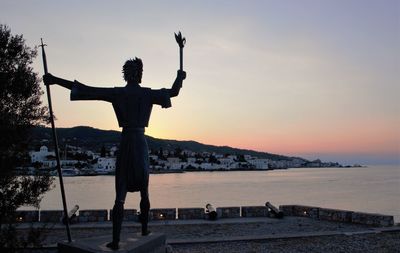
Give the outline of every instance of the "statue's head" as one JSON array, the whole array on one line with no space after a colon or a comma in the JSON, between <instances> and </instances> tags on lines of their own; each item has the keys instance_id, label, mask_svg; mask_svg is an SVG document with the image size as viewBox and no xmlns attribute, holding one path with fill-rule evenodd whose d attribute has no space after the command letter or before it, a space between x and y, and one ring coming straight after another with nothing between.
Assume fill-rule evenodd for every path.
<instances>
[{"instance_id":1,"label":"statue's head","mask_svg":"<svg viewBox=\"0 0 400 253\"><path fill-rule=\"evenodd\" d=\"M133 59L131 59L127 60L123 66L123 70L122 70L124 78L125 81L130 82L134 82L141 83L142 76L143 70L143 64L141 59L136 57Z\"/></svg>"}]
</instances>

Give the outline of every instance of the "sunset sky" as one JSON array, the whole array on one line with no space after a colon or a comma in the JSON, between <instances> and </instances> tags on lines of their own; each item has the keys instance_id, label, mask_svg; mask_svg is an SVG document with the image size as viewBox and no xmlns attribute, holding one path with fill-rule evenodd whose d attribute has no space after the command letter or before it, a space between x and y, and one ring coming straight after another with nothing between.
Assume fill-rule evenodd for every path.
<instances>
[{"instance_id":1,"label":"sunset sky","mask_svg":"<svg viewBox=\"0 0 400 253\"><path fill-rule=\"evenodd\" d=\"M179 97L172 99L173 107L166 110L155 106L146 134L159 138L197 141L208 144L223 145L315 159L331 160L346 163L400 163L400 0L345 0L207 1L1 1L0 23L8 25L14 34L23 34L29 46L39 45L41 37L45 40L49 71L55 75L99 87L125 86L120 69L124 61L135 56L142 58L144 65L143 86L154 88L171 87L179 65L179 49L172 34L180 29L188 40L184 51L184 68L188 74ZM84 125L98 128L119 130L112 107L109 103L96 101L70 102L68 90L52 85L53 107L57 117L56 126L61 127ZM40 53L34 64L35 71L43 75Z\"/></svg>"}]
</instances>

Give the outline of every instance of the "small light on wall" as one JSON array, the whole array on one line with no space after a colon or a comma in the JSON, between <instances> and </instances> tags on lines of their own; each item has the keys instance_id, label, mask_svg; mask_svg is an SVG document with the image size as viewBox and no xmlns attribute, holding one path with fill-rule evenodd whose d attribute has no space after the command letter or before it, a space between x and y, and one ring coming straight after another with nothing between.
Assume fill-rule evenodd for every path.
<instances>
[{"instance_id":1,"label":"small light on wall","mask_svg":"<svg viewBox=\"0 0 400 253\"><path fill-rule=\"evenodd\" d=\"M304 211L303 214L306 215L307 215L307 211Z\"/></svg>"},{"instance_id":2,"label":"small light on wall","mask_svg":"<svg viewBox=\"0 0 400 253\"><path fill-rule=\"evenodd\" d=\"M162 220L164 218L164 214L162 213L160 213L159 216Z\"/></svg>"},{"instance_id":3,"label":"small light on wall","mask_svg":"<svg viewBox=\"0 0 400 253\"><path fill-rule=\"evenodd\" d=\"M24 221L23 220L23 218L24 217L21 216L17 217L17 221L20 222Z\"/></svg>"}]
</instances>

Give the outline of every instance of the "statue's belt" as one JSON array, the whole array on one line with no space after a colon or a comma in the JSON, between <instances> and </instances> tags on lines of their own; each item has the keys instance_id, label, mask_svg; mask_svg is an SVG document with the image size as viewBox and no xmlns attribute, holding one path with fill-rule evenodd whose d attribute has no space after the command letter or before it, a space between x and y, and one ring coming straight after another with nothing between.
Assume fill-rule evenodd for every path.
<instances>
[{"instance_id":1,"label":"statue's belt","mask_svg":"<svg viewBox=\"0 0 400 253\"><path fill-rule=\"evenodd\" d=\"M145 128L131 127L123 127L123 132L128 132L126 131L133 132L145 132Z\"/></svg>"}]
</instances>

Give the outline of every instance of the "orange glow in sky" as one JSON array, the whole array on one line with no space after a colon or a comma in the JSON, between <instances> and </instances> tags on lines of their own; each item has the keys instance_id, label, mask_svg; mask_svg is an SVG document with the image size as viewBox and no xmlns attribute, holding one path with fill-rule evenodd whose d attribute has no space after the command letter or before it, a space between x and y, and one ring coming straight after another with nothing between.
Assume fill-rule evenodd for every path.
<instances>
[{"instance_id":1,"label":"orange glow in sky","mask_svg":"<svg viewBox=\"0 0 400 253\"><path fill-rule=\"evenodd\" d=\"M251 1L201 1L196 3L179 1L149 2L124 1L120 2L74 1L57 2L50 1L26 2L2 1L0 22L9 25L13 33L23 34L29 45L37 45L42 37L45 41L49 71L55 75L99 87L124 86L120 68L126 59L137 56L144 61L143 85L155 89L171 86L179 66L178 49L172 33L181 30L187 39L184 55L184 66L187 76L179 97L173 99L171 109L154 108L147 134L160 138L197 141L208 144L223 145L289 155L328 153L389 155L394 159L400 158L400 109L398 98L400 91L400 68L399 1L356 1ZM68 91L60 87L52 87L53 104L59 128L83 125L104 129L119 129L111 105L104 102L70 102ZM40 56L33 64L36 72L43 74Z\"/></svg>"}]
</instances>

